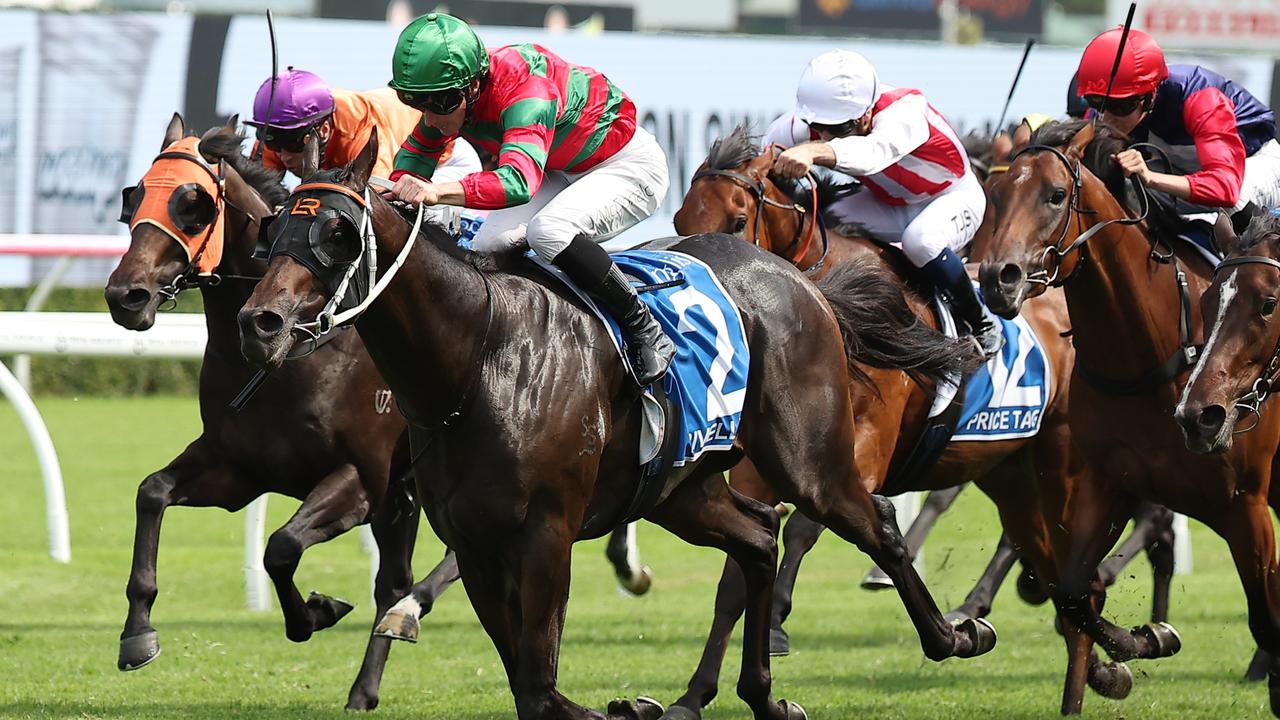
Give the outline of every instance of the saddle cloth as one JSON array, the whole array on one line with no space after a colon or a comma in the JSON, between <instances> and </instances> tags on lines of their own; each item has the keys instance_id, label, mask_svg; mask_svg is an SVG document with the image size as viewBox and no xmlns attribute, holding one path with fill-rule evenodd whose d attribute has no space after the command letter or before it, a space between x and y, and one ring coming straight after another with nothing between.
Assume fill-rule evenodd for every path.
<instances>
[{"instance_id":1,"label":"saddle cloth","mask_svg":"<svg viewBox=\"0 0 1280 720\"><path fill-rule=\"evenodd\" d=\"M1038 433L1052 383L1052 373L1040 340L1024 317L1019 316L1013 320L1000 319L1005 341L1001 351L964 379L962 407L951 441L989 441L1031 437ZM939 416L954 400L958 390L956 382L940 385L929 417ZM940 300L934 300L942 328L949 337L956 337L956 325L949 306Z\"/></svg>"},{"instance_id":2,"label":"saddle cloth","mask_svg":"<svg viewBox=\"0 0 1280 720\"><path fill-rule=\"evenodd\" d=\"M671 465L680 466L698 459L704 452L731 449L739 426L749 370L749 353L740 312L713 272L704 262L686 254L661 250L630 250L610 255L623 272L638 283L640 296L677 348L675 359L662 381L667 403L675 411L670 428L661 405L647 389L643 394L646 427L642 434L640 464L648 463L660 451L666 431L678 433ZM631 371L623 349L623 335L618 322L600 308L559 269L530 253L529 258L574 291L607 325L622 363Z\"/></svg>"}]
</instances>

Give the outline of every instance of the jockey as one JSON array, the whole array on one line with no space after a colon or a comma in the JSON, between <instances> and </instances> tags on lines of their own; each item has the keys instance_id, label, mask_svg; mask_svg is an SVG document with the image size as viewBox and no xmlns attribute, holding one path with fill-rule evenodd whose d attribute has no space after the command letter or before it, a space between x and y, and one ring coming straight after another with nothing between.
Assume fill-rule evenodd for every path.
<instances>
[{"instance_id":1,"label":"jockey","mask_svg":"<svg viewBox=\"0 0 1280 720\"><path fill-rule=\"evenodd\" d=\"M816 163L858 178L869 192L859 192L837 201L830 210L843 221L860 223L879 239L901 243L904 254L939 289L951 296L956 313L989 358L999 350L1003 338L1000 324L981 302L957 253L971 241L985 213L986 197L957 135L918 90L880 85L875 69L861 54L838 49L814 57L803 71L798 85L796 110L773 121L764 142L788 147L775 161L773 171L787 178L802 178Z\"/></svg>"},{"instance_id":2,"label":"jockey","mask_svg":"<svg viewBox=\"0 0 1280 720\"><path fill-rule=\"evenodd\" d=\"M351 163L367 143L372 128L376 127L383 139L373 174L386 179L393 169L394 144L409 136L420 117L418 113L402 105L393 91L386 89L356 92L329 88L324 81L313 73L291 67L275 78L274 99L272 95L272 77L263 82L255 96L253 119L245 123L257 128L257 140L263 147L262 162L265 167L278 171L287 170L300 177L303 170L302 144L312 132L320 144L320 170L341 167ZM447 182L479 169L480 163L474 149L463 140L446 147L442 154L444 158L432 179L436 182Z\"/></svg>"},{"instance_id":3,"label":"jockey","mask_svg":"<svg viewBox=\"0 0 1280 720\"><path fill-rule=\"evenodd\" d=\"M1238 212L1251 202L1267 208L1280 204L1280 146L1277 142L1274 112L1237 83L1198 65L1166 65L1162 50L1147 32L1131 29L1113 82L1111 76L1123 30L1116 28L1098 35L1084 50L1077 74L1077 91L1105 121L1139 141L1153 135L1172 148L1174 165L1191 169L1188 175L1179 175L1150 171L1138 150L1125 150L1115 156L1126 175L1138 175L1148 187L1196 204Z\"/></svg>"},{"instance_id":4,"label":"jockey","mask_svg":"<svg viewBox=\"0 0 1280 720\"><path fill-rule=\"evenodd\" d=\"M471 243L477 251L492 252L516 247L525 240L542 259L556 265L619 320L627 336L627 353L637 380L644 386L662 377L675 354L674 346L604 249L597 245L653 214L668 189L667 159L653 136L637 124L634 103L617 87L595 69L571 64L539 45L526 44L486 49L466 22L442 12L418 17L401 33L394 52L392 86L404 104L422 112L421 121L400 147L395 159L393 195L407 201L493 210ZM469 174L457 182L427 184L448 142L461 136L498 157L496 170Z\"/></svg>"}]
</instances>

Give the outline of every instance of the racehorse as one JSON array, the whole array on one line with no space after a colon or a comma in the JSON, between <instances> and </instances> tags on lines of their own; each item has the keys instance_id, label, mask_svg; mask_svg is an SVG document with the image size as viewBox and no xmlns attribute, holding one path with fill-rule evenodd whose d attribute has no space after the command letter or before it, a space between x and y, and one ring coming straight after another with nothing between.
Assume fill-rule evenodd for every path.
<instances>
[{"instance_id":1,"label":"racehorse","mask_svg":"<svg viewBox=\"0 0 1280 720\"><path fill-rule=\"evenodd\" d=\"M1063 331L1068 327L1062 295L1055 293L1029 306L1029 318L1054 369L1055 387L1047 400L1041 434L1031 439L950 443L928 476L900 479L900 473L921 474L904 468L916 443L929 403L921 390L899 380L900 397L879 399L857 384L851 388L857 406L872 414L905 418L902 425L884 424L867 428L868 444L860 436L857 448L875 448L869 454L882 470L873 492L947 488L930 494L930 522L954 497L960 485L974 479L996 503L1013 543L1004 538L988 570L952 617L981 617L990 611L991 600L1017 554L1015 547L1032 556L1039 555L1041 579L1053 580L1046 528L1037 511L1037 476L1045 499L1069 495L1088 471L1072 460L1067 410L1068 381L1075 354ZM760 153L756 141L741 127L714 143L707 160L696 174L675 221L678 232L730 231L820 277L856 257L872 258L882 273L908 281L912 276L899 252L868 240L857 228L841 227L848 235L819 228L819 207L849 189L840 189L821 179L808 188L794 187L770 174L774 153ZM1166 621L1173 561L1170 513L1153 507L1148 524L1140 525L1130 549L1148 548L1156 580L1152 622ZM775 596L775 622L779 625L791 608L791 593L801 559L816 542L823 527L799 513L787 522L784 554ZM1089 653L1086 676L1083 651L1071 656L1064 706L1082 703L1084 681L1109 698L1127 696L1133 682L1124 665L1103 664ZM690 684L690 693L709 701L714 694L719 658L711 653L731 627L718 619L701 668ZM1030 602L1043 602L1048 595L1034 575L1025 572L1018 582L1019 593ZM746 466L738 467L730 480L739 489L752 495L760 485ZM933 322L931 309L916 296L911 310L924 321ZM907 539L924 540L914 527ZM1112 580L1123 564L1111 563ZM947 493L941 502L932 502L938 493ZM775 638L786 636L775 626Z\"/></svg>"},{"instance_id":2,"label":"racehorse","mask_svg":"<svg viewBox=\"0 0 1280 720\"><path fill-rule=\"evenodd\" d=\"M572 702L556 690L558 654L568 595L572 543L606 532L632 510L640 478L638 389L618 357L607 331L574 294L518 255L481 256L461 249L437 227L415 228L367 185L378 143L376 133L349 169L311 174L294 192L284 230L275 236L269 269L240 314L243 353L264 368L278 367L300 333L329 326L338 300L359 314L356 326L409 421L415 474L424 509L435 531L455 550L469 599L503 660L519 718L683 718L697 710L675 707L665 713L651 700L615 702L606 716ZM898 347L912 346L925 383L972 361L965 346L904 318L901 289L853 265L827 279L821 292L788 263L732 237L713 234L659 244L712 266L743 319L751 360L736 443L730 450L706 453L662 477L661 493L638 513L694 544L718 547L740 567L747 594L740 694L757 718L804 718L797 704L772 700L767 644L778 518L773 507L734 492L720 475L747 455L778 492L870 554L893 576L930 658L975 656L992 649L995 631L982 622L946 624L907 558L888 503L871 498L853 454L854 415L846 394L854 362L892 365ZM375 267L380 279L348 283L357 271ZM318 148L305 145L308 169L317 167Z\"/></svg>"},{"instance_id":3,"label":"racehorse","mask_svg":"<svg viewBox=\"0 0 1280 720\"><path fill-rule=\"evenodd\" d=\"M1084 631L1115 659L1165 657L1178 649L1177 637L1148 628L1129 631L1105 621L1099 613L1106 593L1092 582L1092 570L1114 542L1138 498L1148 499L1203 521L1227 541L1248 600L1249 626L1260 648L1274 656L1280 644L1276 546L1267 502L1280 429L1278 415L1264 413L1255 432L1240 437L1221 454L1203 455L1189 452L1172 417L1180 404L1184 427L1214 428L1225 422L1225 407L1197 407L1181 402L1188 377L1220 380L1221 364L1195 364L1202 323L1195 308L1213 273L1210 263L1184 243L1169 244L1162 215L1146 216L1142 186L1130 189L1112 155L1126 147L1126 138L1108 126L1081 121L1043 127L1014 160L1008 172L989 186L990 210L982 231L990 245L979 276L990 308L1007 317L1018 313L1026 300L1057 284L1065 288L1077 352L1071 391L1071 430L1081 454L1103 480L1070 497L1062 521L1065 533L1054 534L1065 564L1053 601L1068 622L1068 636ZM1209 351L1222 340L1220 321L1238 285L1223 284ZM1269 668L1272 713L1280 712L1280 669L1273 659Z\"/></svg>"},{"instance_id":4,"label":"racehorse","mask_svg":"<svg viewBox=\"0 0 1280 720\"><path fill-rule=\"evenodd\" d=\"M133 564L127 589L129 605L117 666L122 670L140 669L160 654L159 635L149 622L157 592L155 576L160 526L165 509L173 505L237 510L265 492L278 492L304 501L289 522L270 537L263 562L276 588L290 640L302 641L335 623L353 608L346 602L316 593L303 600L292 579L304 549L368 521L378 542L380 563L375 582L376 619L409 591L423 614L459 575L451 553L422 582L414 586L410 562L419 520L418 504L410 481L394 482L406 469L407 456L392 453L406 425L356 333L344 333L272 374L257 398L237 413L227 405L255 373L240 355L236 315L267 265L252 257L261 218L270 217L289 195L277 176L242 155L234 118L200 138L197 150L171 148L187 131L176 113L167 128L158 164L129 195L125 209L127 220L151 218L133 225L131 245L108 281L104 294L115 322L140 332L153 326L158 308L185 288L201 289L209 337L201 371L199 395L204 432L164 468L148 476L139 487ZM371 709L378 704L378 687L389 649L389 638L373 636L347 702L350 709ZM160 199L166 204L138 215L150 180L156 194L180 185L183 193ZM622 559L615 563L624 587L623 568L630 570L625 530L609 542ZM212 272L201 276L192 257L208 258ZM177 173L161 188L157 179L164 173ZM634 578L648 584L647 568Z\"/></svg>"}]
</instances>

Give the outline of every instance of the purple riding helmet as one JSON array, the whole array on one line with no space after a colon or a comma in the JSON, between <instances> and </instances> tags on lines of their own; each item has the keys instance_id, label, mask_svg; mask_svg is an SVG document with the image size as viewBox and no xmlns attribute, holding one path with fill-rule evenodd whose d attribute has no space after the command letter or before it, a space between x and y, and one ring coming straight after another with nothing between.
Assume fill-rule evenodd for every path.
<instances>
[{"instance_id":1,"label":"purple riding helmet","mask_svg":"<svg viewBox=\"0 0 1280 720\"><path fill-rule=\"evenodd\" d=\"M289 66L286 71L273 78L268 78L257 91L254 102L253 120L246 120L245 124L258 128L258 137L268 146L274 145L275 135L280 135L279 140L289 140L300 130L307 129L334 112L335 104L331 91L325 82L315 74ZM274 99L272 95L273 79L275 83Z\"/></svg>"}]
</instances>

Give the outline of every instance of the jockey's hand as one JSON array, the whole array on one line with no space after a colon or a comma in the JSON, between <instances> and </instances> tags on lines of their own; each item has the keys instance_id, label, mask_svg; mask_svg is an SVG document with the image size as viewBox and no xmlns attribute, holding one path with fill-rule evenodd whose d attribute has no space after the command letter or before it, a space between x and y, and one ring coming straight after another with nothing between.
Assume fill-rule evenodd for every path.
<instances>
[{"instance_id":1,"label":"jockey's hand","mask_svg":"<svg viewBox=\"0 0 1280 720\"><path fill-rule=\"evenodd\" d=\"M780 154L774 162L773 172L785 178L796 179L803 177L809 173L814 163L814 156L812 144L800 144L787 149Z\"/></svg>"},{"instance_id":2,"label":"jockey's hand","mask_svg":"<svg viewBox=\"0 0 1280 720\"><path fill-rule=\"evenodd\" d=\"M404 174L399 177L390 191L391 197L415 205L433 205L438 204L436 188L433 184L410 174Z\"/></svg>"},{"instance_id":3,"label":"jockey's hand","mask_svg":"<svg viewBox=\"0 0 1280 720\"><path fill-rule=\"evenodd\" d=\"M1139 151L1134 149L1128 149L1111 156L1120 166L1126 177L1138 176L1145 184L1150 184L1151 172L1147 166L1145 160Z\"/></svg>"}]
</instances>

